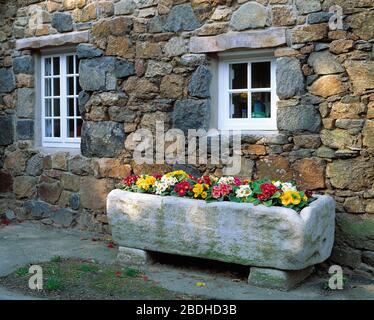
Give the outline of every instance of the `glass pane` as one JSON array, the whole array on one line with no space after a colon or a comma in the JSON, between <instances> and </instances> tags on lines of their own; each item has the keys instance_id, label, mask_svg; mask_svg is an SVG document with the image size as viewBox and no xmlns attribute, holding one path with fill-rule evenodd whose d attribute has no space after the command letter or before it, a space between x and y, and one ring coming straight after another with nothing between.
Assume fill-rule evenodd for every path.
<instances>
[{"instance_id":1,"label":"glass pane","mask_svg":"<svg viewBox=\"0 0 374 320\"><path fill-rule=\"evenodd\" d=\"M53 74L55 75L59 75L60 73L60 58L58 57L54 57L53 60Z\"/></svg>"},{"instance_id":2,"label":"glass pane","mask_svg":"<svg viewBox=\"0 0 374 320\"><path fill-rule=\"evenodd\" d=\"M51 83L52 79L48 78L46 79L45 80L45 96L51 96L52 93L51 88Z\"/></svg>"},{"instance_id":3,"label":"glass pane","mask_svg":"<svg viewBox=\"0 0 374 320\"><path fill-rule=\"evenodd\" d=\"M52 100L50 99L45 99L45 116L47 117L51 117L52 115Z\"/></svg>"},{"instance_id":4,"label":"glass pane","mask_svg":"<svg viewBox=\"0 0 374 320\"><path fill-rule=\"evenodd\" d=\"M68 77L67 80L67 94L70 95L74 95L74 77Z\"/></svg>"},{"instance_id":5,"label":"glass pane","mask_svg":"<svg viewBox=\"0 0 374 320\"><path fill-rule=\"evenodd\" d=\"M74 119L67 119L67 131L68 137L74 138Z\"/></svg>"},{"instance_id":6,"label":"glass pane","mask_svg":"<svg viewBox=\"0 0 374 320\"><path fill-rule=\"evenodd\" d=\"M230 89L247 89L248 84L247 77L247 73L248 69L247 67L247 63L242 63L240 64L231 64L230 67Z\"/></svg>"},{"instance_id":7,"label":"glass pane","mask_svg":"<svg viewBox=\"0 0 374 320\"><path fill-rule=\"evenodd\" d=\"M53 120L54 122L54 137L60 137L60 119L55 119Z\"/></svg>"},{"instance_id":8,"label":"glass pane","mask_svg":"<svg viewBox=\"0 0 374 320\"><path fill-rule=\"evenodd\" d=\"M230 108L230 118L247 118L248 116L248 94L246 93L232 93L234 94L230 94L230 101L231 99Z\"/></svg>"},{"instance_id":9,"label":"glass pane","mask_svg":"<svg viewBox=\"0 0 374 320\"><path fill-rule=\"evenodd\" d=\"M45 122L45 136L48 137L52 137L52 120L50 119L46 119Z\"/></svg>"},{"instance_id":10,"label":"glass pane","mask_svg":"<svg viewBox=\"0 0 374 320\"><path fill-rule=\"evenodd\" d=\"M54 91L54 96L59 96L60 94L60 79L58 78L54 78L53 81L54 89L53 87Z\"/></svg>"},{"instance_id":11,"label":"glass pane","mask_svg":"<svg viewBox=\"0 0 374 320\"><path fill-rule=\"evenodd\" d=\"M80 95L79 94L82 90L82 89L79 82L79 78L77 76L76 79L76 95Z\"/></svg>"},{"instance_id":12,"label":"glass pane","mask_svg":"<svg viewBox=\"0 0 374 320\"><path fill-rule=\"evenodd\" d=\"M68 56L67 59L67 74L74 74L74 56Z\"/></svg>"},{"instance_id":13,"label":"glass pane","mask_svg":"<svg viewBox=\"0 0 374 320\"><path fill-rule=\"evenodd\" d=\"M270 81L271 75L270 66L270 62L260 62L258 63L252 63L252 72L251 76L252 82L252 88L270 88Z\"/></svg>"},{"instance_id":14,"label":"glass pane","mask_svg":"<svg viewBox=\"0 0 374 320\"><path fill-rule=\"evenodd\" d=\"M79 73L79 60L77 56L75 56L76 69L75 73Z\"/></svg>"},{"instance_id":15,"label":"glass pane","mask_svg":"<svg viewBox=\"0 0 374 320\"><path fill-rule=\"evenodd\" d=\"M46 58L45 61L45 76L51 76L51 58Z\"/></svg>"},{"instance_id":16,"label":"glass pane","mask_svg":"<svg viewBox=\"0 0 374 320\"><path fill-rule=\"evenodd\" d=\"M83 119L77 119L77 137L81 137L82 120Z\"/></svg>"},{"instance_id":17,"label":"glass pane","mask_svg":"<svg viewBox=\"0 0 374 320\"><path fill-rule=\"evenodd\" d=\"M54 117L59 117L60 115L60 99L54 99Z\"/></svg>"},{"instance_id":18,"label":"glass pane","mask_svg":"<svg viewBox=\"0 0 374 320\"><path fill-rule=\"evenodd\" d=\"M67 99L68 109L68 116L74 116L74 98L69 98Z\"/></svg>"},{"instance_id":19,"label":"glass pane","mask_svg":"<svg viewBox=\"0 0 374 320\"><path fill-rule=\"evenodd\" d=\"M271 116L271 93L269 92L259 92L257 93L252 93L252 98L251 117L254 118L270 118Z\"/></svg>"}]
</instances>

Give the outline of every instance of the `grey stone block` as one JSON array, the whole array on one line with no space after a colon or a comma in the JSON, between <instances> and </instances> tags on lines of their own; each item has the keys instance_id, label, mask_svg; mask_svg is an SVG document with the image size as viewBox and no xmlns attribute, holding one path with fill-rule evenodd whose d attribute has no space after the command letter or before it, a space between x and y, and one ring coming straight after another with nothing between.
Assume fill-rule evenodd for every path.
<instances>
[{"instance_id":1,"label":"grey stone block","mask_svg":"<svg viewBox=\"0 0 374 320\"><path fill-rule=\"evenodd\" d=\"M289 290L295 287L303 281L309 276L310 276L315 267L311 266L302 270L290 271L262 268L252 267L250 270L250 274L248 279L248 283L255 286L278 289L283 290Z\"/></svg>"},{"instance_id":2,"label":"grey stone block","mask_svg":"<svg viewBox=\"0 0 374 320\"><path fill-rule=\"evenodd\" d=\"M14 121L12 116L6 115L8 116L0 116L0 126L1 130L0 139L0 144L1 146L5 146L13 143L14 141Z\"/></svg>"},{"instance_id":3,"label":"grey stone block","mask_svg":"<svg viewBox=\"0 0 374 320\"><path fill-rule=\"evenodd\" d=\"M15 74L33 74L34 72L34 61L32 56L21 56L13 59L13 70Z\"/></svg>"},{"instance_id":4,"label":"grey stone block","mask_svg":"<svg viewBox=\"0 0 374 320\"><path fill-rule=\"evenodd\" d=\"M124 131L123 124L110 121L102 122L93 122L85 121L82 128L81 147L82 154L87 157L114 157L120 153L124 147L124 142L125 136Z\"/></svg>"},{"instance_id":5,"label":"grey stone block","mask_svg":"<svg viewBox=\"0 0 374 320\"><path fill-rule=\"evenodd\" d=\"M20 118L29 118L33 117L34 113L35 98L35 94L34 89L28 88L19 88L17 91L17 116Z\"/></svg>"},{"instance_id":6,"label":"grey stone block","mask_svg":"<svg viewBox=\"0 0 374 320\"><path fill-rule=\"evenodd\" d=\"M209 89L212 76L209 70L206 66L200 65L193 74L188 86L188 91L191 96L196 97L202 98L206 98L210 97L210 89Z\"/></svg>"},{"instance_id":7,"label":"grey stone block","mask_svg":"<svg viewBox=\"0 0 374 320\"><path fill-rule=\"evenodd\" d=\"M56 29L59 32L68 32L73 30L73 20L70 14L68 13L57 12L53 14L51 22L52 27Z\"/></svg>"},{"instance_id":8,"label":"grey stone block","mask_svg":"<svg viewBox=\"0 0 374 320\"><path fill-rule=\"evenodd\" d=\"M319 112L317 108L312 105L297 105L299 106L277 108L277 126L279 130L283 130L293 132L305 131L314 132L319 132L321 124L321 117Z\"/></svg>"},{"instance_id":9,"label":"grey stone block","mask_svg":"<svg viewBox=\"0 0 374 320\"><path fill-rule=\"evenodd\" d=\"M147 264L149 261L149 256L147 252L146 251L132 248L125 247L119 246L119 251L117 257L117 262L121 264L126 265L141 266Z\"/></svg>"},{"instance_id":10,"label":"grey stone block","mask_svg":"<svg viewBox=\"0 0 374 320\"><path fill-rule=\"evenodd\" d=\"M163 28L166 31L174 32L183 31L188 31L193 30L199 28L201 24L196 17L190 4L180 4L182 5L177 5L172 8L169 13L166 20L165 24Z\"/></svg>"},{"instance_id":11,"label":"grey stone block","mask_svg":"<svg viewBox=\"0 0 374 320\"><path fill-rule=\"evenodd\" d=\"M91 58L98 57L102 56L104 52L100 49L92 45L88 44L79 44L77 47L76 51L78 58L78 59Z\"/></svg>"},{"instance_id":12,"label":"grey stone block","mask_svg":"<svg viewBox=\"0 0 374 320\"><path fill-rule=\"evenodd\" d=\"M258 3L251 1L251 2L244 4L237 9L232 15L230 22L230 26L235 30L241 31L242 30L248 29L261 28L265 26L268 18L268 12L266 8L262 5Z\"/></svg>"},{"instance_id":13,"label":"grey stone block","mask_svg":"<svg viewBox=\"0 0 374 320\"><path fill-rule=\"evenodd\" d=\"M34 137L34 121L32 120L19 120L17 123L17 136L19 140L32 140Z\"/></svg>"},{"instance_id":14,"label":"grey stone block","mask_svg":"<svg viewBox=\"0 0 374 320\"><path fill-rule=\"evenodd\" d=\"M304 76L302 72L299 60L296 58L285 57L277 59L276 81L277 85L277 94L280 99L287 99L295 96L301 95L305 92Z\"/></svg>"},{"instance_id":15,"label":"grey stone block","mask_svg":"<svg viewBox=\"0 0 374 320\"><path fill-rule=\"evenodd\" d=\"M0 93L8 93L12 91L16 88L15 77L12 68L0 68Z\"/></svg>"},{"instance_id":16,"label":"grey stone block","mask_svg":"<svg viewBox=\"0 0 374 320\"><path fill-rule=\"evenodd\" d=\"M209 123L210 105L209 100L196 100L189 99L185 100L180 100L175 103L173 114L173 128L180 129L186 134L188 133L188 129L207 129Z\"/></svg>"}]
</instances>

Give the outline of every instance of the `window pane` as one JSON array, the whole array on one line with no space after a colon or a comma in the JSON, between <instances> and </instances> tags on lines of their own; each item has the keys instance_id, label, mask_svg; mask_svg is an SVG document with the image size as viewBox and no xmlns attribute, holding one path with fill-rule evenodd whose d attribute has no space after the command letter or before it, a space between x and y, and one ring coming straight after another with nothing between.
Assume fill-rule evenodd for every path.
<instances>
[{"instance_id":1,"label":"window pane","mask_svg":"<svg viewBox=\"0 0 374 320\"><path fill-rule=\"evenodd\" d=\"M78 75L79 71L79 64L80 62L77 55L76 54L75 59L76 68L75 73L77 73Z\"/></svg>"},{"instance_id":2,"label":"window pane","mask_svg":"<svg viewBox=\"0 0 374 320\"><path fill-rule=\"evenodd\" d=\"M271 116L271 93L269 92L260 92L258 93L252 93L252 98L251 117L254 118L270 118Z\"/></svg>"},{"instance_id":3,"label":"window pane","mask_svg":"<svg viewBox=\"0 0 374 320\"><path fill-rule=\"evenodd\" d=\"M246 93L232 93L234 94L230 94L230 101L231 99L230 106L230 118L247 118L248 116L247 111L248 113L248 94Z\"/></svg>"},{"instance_id":4,"label":"window pane","mask_svg":"<svg viewBox=\"0 0 374 320\"><path fill-rule=\"evenodd\" d=\"M46 58L45 61L45 76L51 76L51 58Z\"/></svg>"},{"instance_id":5,"label":"window pane","mask_svg":"<svg viewBox=\"0 0 374 320\"><path fill-rule=\"evenodd\" d=\"M52 99L45 99L45 116L47 117L51 117L52 115Z\"/></svg>"},{"instance_id":6,"label":"window pane","mask_svg":"<svg viewBox=\"0 0 374 320\"><path fill-rule=\"evenodd\" d=\"M59 75L60 73L60 58L58 57L54 57L53 60L53 74L55 75Z\"/></svg>"},{"instance_id":7,"label":"window pane","mask_svg":"<svg viewBox=\"0 0 374 320\"><path fill-rule=\"evenodd\" d=\"M74 119L67 119L67 131L68 137L74 138Z\"/></svg>"},{"instance_id":8,"label":"window pane","mask_svg":"<svg viewBox=\"0 0 374 320\"><path fill-rule=\"evenodd\" d=\"M60 99L54 99L54 117L59 117L60 115Z\"/></svg>"},{"instance_id":9,"label":"window pane","mask_svg":"<svg viewBox=\"0 0 374 320\"><path fill-rule=\"evenodd\" d=\"M271 76L270 67L270 62L260 62L258 63L252 63L252 72L251 76L252 82L252 88L270 88L270 80Z\"/></svg>"},{"instance_id":10,"label":"window pane","mask_svg":"<svg viewBox=\"0 0 374 320\"><path fill-rule=\"evenodd\" d=\"M54 91L53 89L54 93L54 96L59 96L60 94L60 79L58 78L54 78L53 81L54 89L53 87Z\"/></svg>"},{"instance_id":11,"label":"window pane","mask_svg":"<svg viewBox=\"0 0 374 320\"><path fill-rule=\"evenodd\" d=\"M82 120L83 119L77 119L77 137L81 137Z\"/></svg>"},{"instance_id":12,"label":"window pane","mask_svg":"<svg viewBox=\"0 0 374 320\"><path fill-rule=\"evenodd\" d=\"M54 122L54 137L60 137L60 119L55 119L53 120Z\"/></svg>"},{"instance_id":13,"label":"window pane","mask_svg":"<svg viewBox=\"0 0 374 320\"><path fill-rule=\"evenodd\" d=\"M74 77L68 77L67 80L67 94L70 95L74 95Z\"/></svg>"},{"instance_id":14,"label":"window pane","mask_svg":"<svg viewBox=\"0 0 374 320\"><path fill-rule=\"evenodd\" d=\"M247 63L242 63L240 64L231 64L230 67L230 89L247 89L248 84L247 77L247 73L248 69L247 67Z\"/></svg>"},{"instance_id":15,"label":"window pane","mask_svg":"<svg viewBox=\"0 0 374 320\"><path fill-rule=\"evenodd\" d=\"M74 116L74 98L69 98L67 99L68 109L68 116Z\"/></svg>"},{"instance_id":16,"label":"window pane","mask_svg":"<svg viewBox=\"0 0 374 320\"><path fill-rule=\"evenodd\" d=\"M45 136L48 137L52 137L52 120L50 119L46 119L45 122Z\"/></svg>"},{"instance_id":17,"label":"window pane","mask_svg":"<svg viewBox=\"0 0 374 320\"><path fill-rule=\"evenodd\" d=\"M76 93L74 94L78 95L79 95L79 94L82 90L82 89L79 82L79 78L77 76L76 79Z\"/></svg>"},{"instance_id":18,"label":"window pane","mask_svg":"<svg viewBox=\"0 0 374 320\"><path fill-rule=\"evenodd\" d=\"M46 79L45 80L45 96L51 96L52 93L51 88L51 83L52 79L48 78Z\"/></svg>"},{"instance_id":19,"label":"window pane","mask_svg":"<svg viewBox=\"0 0 374 320\"><path fill-rule=\"evenodd\" d=\"M68 56L67 59L67 71L66 69L67 74L74 74L74 56Z\"/></svg>"}]
</instances>

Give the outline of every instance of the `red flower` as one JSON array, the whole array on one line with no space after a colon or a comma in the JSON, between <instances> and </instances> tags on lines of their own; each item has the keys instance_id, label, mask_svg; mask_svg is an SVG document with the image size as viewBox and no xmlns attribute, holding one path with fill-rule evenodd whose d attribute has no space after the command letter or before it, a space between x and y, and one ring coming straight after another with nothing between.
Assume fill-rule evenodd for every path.
<instances>
[{"instance_id":1,"label":"red flower","mask_svg":"<svg viewBox=\"0 0 374 320\"><path fill-rule=\"evenodd\" d=\"M192 187L188 181L183 181L179 183L177 183L174 187L174 191L181 197L185 196L187 192L192 190Z\"/></svg>"},{"instance_id":2,"label":"red flower","mask_svg":"<svg viewBox=\"0 0 374 320\"><path fill-rule=\"evenodd\" d=\"M161 179L163 175L159 173L156 173L151 175L158 180L160 180Z\"/></svg>"},{"instance_id":3,"label":"red flower","mask_svg":"<svg viewBox=\"0 0 374 320\"><path fill-rule=\"evenodd\" d=\"M312 197L313 193L311 190L307 190L306 189L305 194L308 198Z\"/></svg>"},{"instance_id":4,"label":"red flower","mask_svg":"<svg viewBox=\"0 0 374 320\"><path fill-rule=\"evenodd\" d=\"M110 249L113 249L114 248L114 244L111 242L106 246Z\"/></svg>"},{"instance_id":5,"label":"red flower","mask_svg":"<svg viewBox=\"0 0 374 320\"><path fill-rule=\"evenodd\" d=\"M258 194L257 197L259 200L263 201L268 199L275 194L278 190L278 188L272 184L270 183L264 183L260 185L261 191L262 189L262 194Z\"/></svg>"},{"instance_id":6,"label":"red flower","mask_svg":"<svg viewBox=\"0 0 374 320\"><path fill-rule=\"evenodd\" d=\"M122 183L128 186L130 186L136 183L136 182L139 177L140 176L135 175L132 175L125 177L122 182L124 182Z\"/></svg>"},{"instance_id":7,"label":"red flower","mask_svg":"<svg viewBox=\"0 0 374 320\"><path fill-rule=\"evenodd\" d=\"M115 271L115 276L118 277L122 277L122 272L121 271L117 271L116 273Z\"/></svg>"}]
</instances>

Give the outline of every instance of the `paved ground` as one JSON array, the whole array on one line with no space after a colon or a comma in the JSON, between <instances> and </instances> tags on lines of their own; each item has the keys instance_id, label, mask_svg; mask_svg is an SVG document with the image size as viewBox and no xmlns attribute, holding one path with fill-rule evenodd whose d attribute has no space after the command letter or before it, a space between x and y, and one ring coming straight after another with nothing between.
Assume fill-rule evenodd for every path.
<instances>
[{"instance_id":1,"label":"paved ground","mask_svg":"<svg viewBox=\"0 0 374 320\"><path fill-rule=\"evenodd\" d=\"M239 275L240 281L234 275L223 271L221 266L211 270L208 263L202 264L194 262L187 263L166 263L163 256L153 264L146 268L146 274L151 278L167 289L194 295L202 295L216 299L249 299L253 300L266 299L374 299L374 280L359 278L350 280L346 288L340 291L328 292L322 289L324 280L316 276L311 277L303 286L288 292L258 288L248 285L245 281L245 275ZM61 230L27 222L20 224L14 224L0 228L0 277L6 275L27 264L49 261L53 256L57 256L90 259L94 259L101 262L110 264L115 262L116 249L108 249L106 241L91 241L98 235L82 232ZM7 290L0 287L0 299L25 299L29 298ZM202 282L206 285L202 287L196 286L196 282ZM180 262L187 259L179 259Z\"/></svg>"}]
</instances>

